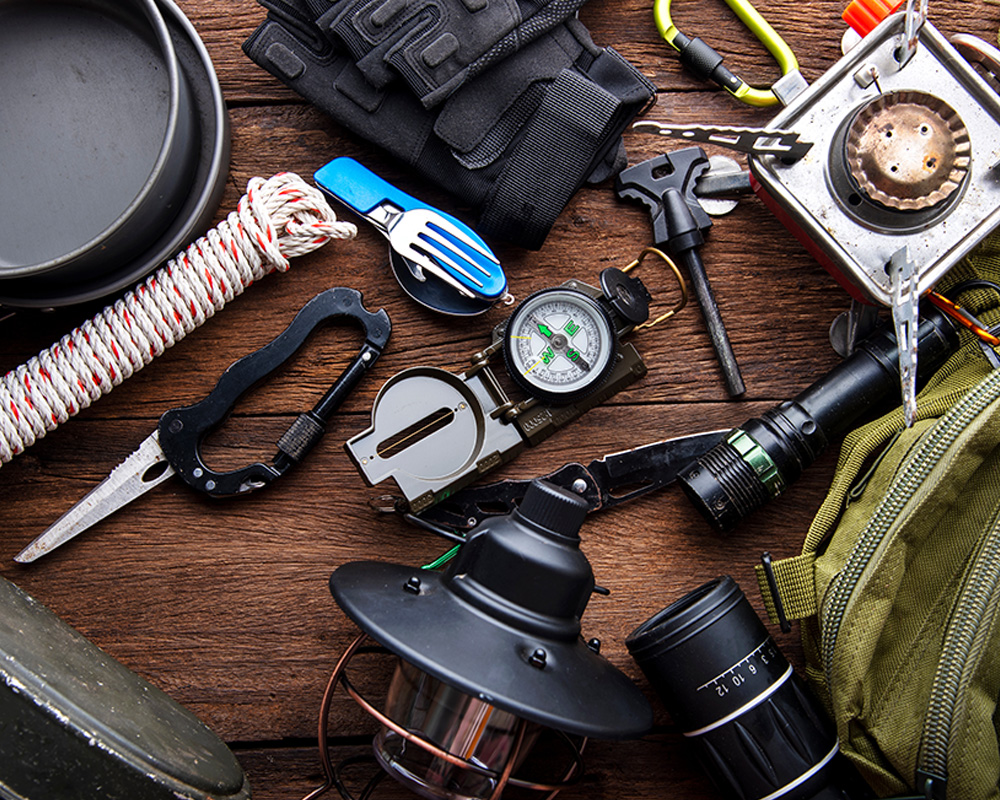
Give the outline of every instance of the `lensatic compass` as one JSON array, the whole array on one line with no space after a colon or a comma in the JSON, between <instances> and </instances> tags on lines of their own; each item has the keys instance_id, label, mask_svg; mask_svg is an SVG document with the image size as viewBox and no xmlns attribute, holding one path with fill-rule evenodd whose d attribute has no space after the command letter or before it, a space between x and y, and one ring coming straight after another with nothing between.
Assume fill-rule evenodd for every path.
<instances>
[{"instance_id":1,"label":"lensatic compass","mask_svg":"<svg viewBox=\"0 0 1000 800\"><path fill-rule=\"evenodd\" d=\"M371 427L347 442L346 448L367 482L373 486L391 477L402 491L405 510L418 514L484 474L510 460L528 446L534 446L571 421L645 375L647 368L635 347L621 339L639 327L649 327L675 314L687 301L686 287L677 267L660 251L650 248L624 269L610 268L602 271L599 288L575 279L529 296L508 319L494 328L490 346L472 356L470 368L458 375L435 367L412 367L390 378L381 389L373 406ZM627 274L652 252L669 264L680 286L681 297L676 306L649 323L649 292L638 278ZM527 396L519 401L509 396L489 363L499 352L513 385Z\"/></svg>"}]
</instances>

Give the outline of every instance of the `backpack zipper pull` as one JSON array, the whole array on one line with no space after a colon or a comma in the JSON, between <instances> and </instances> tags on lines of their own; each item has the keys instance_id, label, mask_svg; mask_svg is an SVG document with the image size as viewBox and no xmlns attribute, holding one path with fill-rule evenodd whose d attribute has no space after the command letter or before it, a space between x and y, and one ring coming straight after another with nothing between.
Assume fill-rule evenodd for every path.
<instances>
[{"instance_id":1,"label":"backpack zipper pull","mask_svg":"<svg viewBox=\"0 0 1000 800\"><path fill-rule=\"evenodd\" d=\"M916 773L917 785L918 791L922 786L923 790L923 794L919 795L919 800L946 800L947 778L927 772L918 769Z\"/></svg>"}]
</instances>

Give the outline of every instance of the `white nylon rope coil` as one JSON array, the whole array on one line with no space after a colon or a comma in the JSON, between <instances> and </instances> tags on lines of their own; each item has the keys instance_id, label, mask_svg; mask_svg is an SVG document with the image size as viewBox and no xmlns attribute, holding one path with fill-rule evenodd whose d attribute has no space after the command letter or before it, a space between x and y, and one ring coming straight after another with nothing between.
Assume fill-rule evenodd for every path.
<instances>
[{"instance_id":1,"label":"white nylon rope coil","mask_svg":"<svg viewBox=\"0 0 1000 800\"><path fill-rule=\"evenodd\" d=\"M320 192L295 174L285 172L268 179L252 178L235 212L114 303L26 363L7 373L0 381L0 464L6 463L36 441L133 374L201 324L257 280L276 269L283 272L290 266L288 259L311 252L332 239L352 239L357 233L356 225L338 220Z\"/></svg>"}]
</instances>

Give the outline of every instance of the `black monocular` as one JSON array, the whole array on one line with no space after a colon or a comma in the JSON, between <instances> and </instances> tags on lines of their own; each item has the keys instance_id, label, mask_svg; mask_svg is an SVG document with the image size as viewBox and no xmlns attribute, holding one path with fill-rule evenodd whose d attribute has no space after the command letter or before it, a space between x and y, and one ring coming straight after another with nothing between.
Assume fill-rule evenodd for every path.
<instances>
[{"instance_id":1,"label":"black monocular","mask_svg":"<svg viewBox=\"0 0 1000 800\"><path fill-rule=\"evenodd\" d=\"M873 795L839 750L836 731L817 700L786 660L734 580L725 575L690 592L639 626L626 640L627 648L694 749L708 774L725 796L742 800L860 800Z\"/></svg>"}]
</instances>

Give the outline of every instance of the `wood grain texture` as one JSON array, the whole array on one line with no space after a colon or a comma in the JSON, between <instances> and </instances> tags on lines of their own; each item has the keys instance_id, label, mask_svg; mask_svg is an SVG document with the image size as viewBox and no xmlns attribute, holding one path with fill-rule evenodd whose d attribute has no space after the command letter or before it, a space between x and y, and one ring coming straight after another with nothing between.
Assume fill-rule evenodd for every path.
<instances>
[{"instance_id":1,"label":"wood grain texture","mask_svg":"<svg viewBox=\"0 0 1000 800\"><path fill-rule=\"evenodd\" d=\"M387 487L367 488L340 444L365 428L380 384L401 369L422 363L460 372L503 314L500 310L470 321L455 321L421 309L404 296L388 273L385 241L366 226L352 242L336 242L297 260L287 274L268 276L140 373L0 469L0 575L18 584L104 649L194 711L238 752L259 800L300 797L320 780L312 739L326 677L356 630L330 599L327 578L340 563L370 558L424 564L447 548L442 541L370 508L367 501ZM229 363L271 340L314 293L337 284L361 289L369 309L386 308L394 333L382 360L342 408L309 460L266 491L233 501L213 502L171 481L32 566L18 567L11 558L138 446L164 410L201 399ZM660 439L739 424L803 389L837 362L826 337L831 320L849 304L846 295L762 205L749 199L713 226L702 254L749 391L740 401L727 400L699 310L693 301L677 318L635 338L650 367L648 376L492 477L527 477ZM641 621L706 580L730 573L760 610L752 569L764 549L781 558L795 554L833 473L835 454L831 448L784 497L725 539L712 534L675 488L590 519L583 532L583 547L609 597L594 597L584 618L584 636L601 638L607 658L649 690L624 647L624 637ZM302 101L242 55L240 45L265 16L253 0L179 0L209 49L229 104L233 143L229 179L218 219L234 207L250 177L288 170L307 176L335 155L355 156L399 187L461 216L452 199ZM573 277L594 281L603 267L628 264L651 239L646 211L616 200L610 183L581 190L567 206L541 250L530 252L498 244L497 249L518 298ZM598 44L614 46L656 84L660 93L650 118L678 123L764 124L772 113L743 106L686 74L656 33L648 0L592 0L580 13ZM224 467L271 456L274 441L297 413L311 406L354 354L360 339L352 329L328 328L290 366L245 400L210 443L212 462ZM565 798L708 798L716 796L650 692L657 715L656 731L638 742L590 743L587 776ZM808 80L817 79L839 56L840 0L766 0L759 7L794 49ZM765 84L776 76L775 66L723 3L675 2L678 26L707 39L751 82ZM101 303L46 313L22 313L0 324L0 371L15 368L101 308ZM946 33L967 32L995 40L1000 6L960 0L934 0L931 16ZM352 752L360 752L371 725L347 699L337 698L331 716L333 734ZM663 152L665 141L629 130L624 139L632 163ZM672 301L672 277L646 265L641 276L665 304ZM775 638L794 664L802 664L795 633Z\"/></svg>"}]
</instances>

